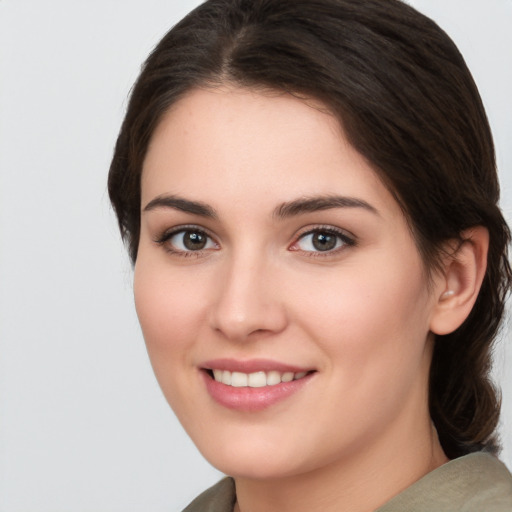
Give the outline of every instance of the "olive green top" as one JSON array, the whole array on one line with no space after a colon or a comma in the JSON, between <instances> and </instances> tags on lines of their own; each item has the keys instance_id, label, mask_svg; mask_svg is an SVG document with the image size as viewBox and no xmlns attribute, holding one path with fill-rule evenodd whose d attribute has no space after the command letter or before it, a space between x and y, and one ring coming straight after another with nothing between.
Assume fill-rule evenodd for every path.
<instances>
[{"instance_id":1,"label":"olive green top","mask_svg":"<svg viewBox=\"0 0 512 512\"><path fill-rule=\"evenodd\" d=\"M452 460L423 477L374 512L512 512L512 476L504 465L497 458L485 453L475 453ZM234 481L230 478L225 478L195 499L183 512L232 512L236 498Z\"/></svg>"}]
</instances>

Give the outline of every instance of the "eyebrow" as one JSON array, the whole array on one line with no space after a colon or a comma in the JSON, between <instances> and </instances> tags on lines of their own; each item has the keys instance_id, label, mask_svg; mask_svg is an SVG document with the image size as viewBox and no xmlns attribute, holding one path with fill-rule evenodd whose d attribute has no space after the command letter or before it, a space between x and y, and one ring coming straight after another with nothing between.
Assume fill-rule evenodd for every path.
<instances>
[{"instance_id":1,"label":"eyebrow","mask_svg":"<svg viewBox=\"0 0 512 512\"><path fill-rule=\"evenodd\" d=\"M161 208L170 208L192 214L214 219L218 218L216 211L210 206L205 203L198 201L194 201L186 199L173 195L162 195L153 199L144 207L143 211L145 212Z\"/></svg>"},{"instance_id":2,"label":"eyebrow","mask_svg":"<svg viewBox=\"0 0 512 512\"><path fill-rule=\"evenodd\" d=\"M284 203L274 210L273 216L282 219L307 213L337 208L361 208L379 216L379 213L377 209L365 201L354 197L338 196L329 196L322 196L306 197Z\"/></svg>"},{"instance_id":3,"label":"eyebrow","mask_svg":"<svg viewBox=\"0 0 512 512\"><path fill-rule=\"evenodd\" d=\"M377 209L365 201L354 197L338 196L332 196L323 196L305 197L281 204L273 211L273 217L283 219L307 213L337 208L361 208L375 214L379 214ZM190 200L179 197L175 195L162 195L153 199L144 207L143 211L145 212L161 208L169 208L213 219L218 219L218 215L214 208L203 202Z\"/></svg>"}]
</instances>

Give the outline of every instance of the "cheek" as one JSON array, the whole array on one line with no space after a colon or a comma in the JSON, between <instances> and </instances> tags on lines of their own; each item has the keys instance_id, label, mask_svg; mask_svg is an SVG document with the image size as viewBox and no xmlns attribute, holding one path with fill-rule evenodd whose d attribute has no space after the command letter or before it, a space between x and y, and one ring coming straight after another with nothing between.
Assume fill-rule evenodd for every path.
<instances>
[{"instance_id":1,"label":"cheek","mask_svg":"<svg viewBox=\"0 0 512 512\"><path fill-rule=\"evenodd\" d=\"M196 403L197 396L194 392L195 381L194 352L198 340L202 337L201 330L205 324L204 304L206 291L204 289L198 290L191 285L191 279L186 277L186 272L171 272L168 267L156 264L139 256L135 269L134 278L134 290L135 304L151 364L158 382L170 406L183 421L188 422L187 418Z\"/></svg>"},{"instance_id":2,"label":"cheek","mask_svg":"<svg viewBox=\"0 0 512 512\"><path fill-rule=\"evenodd\" d=\"M301 289L308 291L294 290L293 296L300 297L301 311L297 314L298 321L330 356L331 365L343 368L343 376L349 381L376 384L402 372L411 378L412 368L420 363L428 333L428 298L422 273L421 262L414 259L398 265L379 257L377 266L374 259L367 265L358 260L357 268L348 265L337 272L330 273L309 283L303 279Z\"/></svg>"},{"instance_id":3,"label":"cheek","mask_svg":"<svg viewBox=\"0 0 512 512\"><path fill-rule=\"evenodd\" d=\"M185 351L196 337L199 328L202 323L203 309L201 305L204 301L204 290L191 289L191 281L182 273L173 272L140 258L137 262L134 275L134 293L136 310L151 360L156 372L159 364L168 363L174 366L183 363L182 357L186 357Z\"/></svg>"}]
</instances>

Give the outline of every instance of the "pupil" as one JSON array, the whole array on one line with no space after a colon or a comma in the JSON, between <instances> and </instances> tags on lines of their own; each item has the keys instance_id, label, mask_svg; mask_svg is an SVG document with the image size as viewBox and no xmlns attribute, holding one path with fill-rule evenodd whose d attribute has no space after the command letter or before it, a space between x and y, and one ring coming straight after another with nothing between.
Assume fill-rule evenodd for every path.
<instances>
[{"instance_id":1,"label":"pupil","mask_svg":"<svg viewBox=\"0 0 512 512\"><path fill-rule=\"evenodd\" d=\"M313 245L317 250L321 251L325 251L332 250L336 245L336 236L326 233L315 233L312 241Z\"/></svg>"},{"instance_id":2,"label":"pupil","mask_svg":"<svg viewBox=\"0 0 512 512\"><path fill-rule=\"evenodd\" d=\"M186 248L190 250L200 250L204 248L206 244L206 238L203 234L195 232L186 232L184 236L183 242Z\"/></svg>"}]
</instances>

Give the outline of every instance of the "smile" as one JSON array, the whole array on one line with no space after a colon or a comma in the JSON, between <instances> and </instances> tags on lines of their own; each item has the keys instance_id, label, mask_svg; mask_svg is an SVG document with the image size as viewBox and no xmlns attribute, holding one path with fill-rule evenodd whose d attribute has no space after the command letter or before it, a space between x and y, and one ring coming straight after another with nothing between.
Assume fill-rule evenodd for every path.
<instances>
[{"instance_id":1,"label":"smile","mask_svg":"<svg viewBox=\"0 0 512 512\"><path fill-rule=\"evenodd\" d=\"M240 361L229 359L217 359L213 361L205 362L200 368L207 392L216 403L228 409L247 412L255 412L260 411L289 398L299 392L318 373L315 369L303 368L268 360L261 360Z\"/></svg>"},{"instance_id":2,"label":"smile","mask_svg":"<svg viewBox=\"0 0 512 512\"><path fill-rule=\"evenodd\" d=\"M295 372L263 371L259 371L251 373L245 373L241 372L217 369L214 369L210 371L215 381L233 387L242 387L259 388L267 386L274 386L283 383L291 382L302 378L306 376L308 372L303 372L293 373Z\"/></svg>"}]
</instances>

